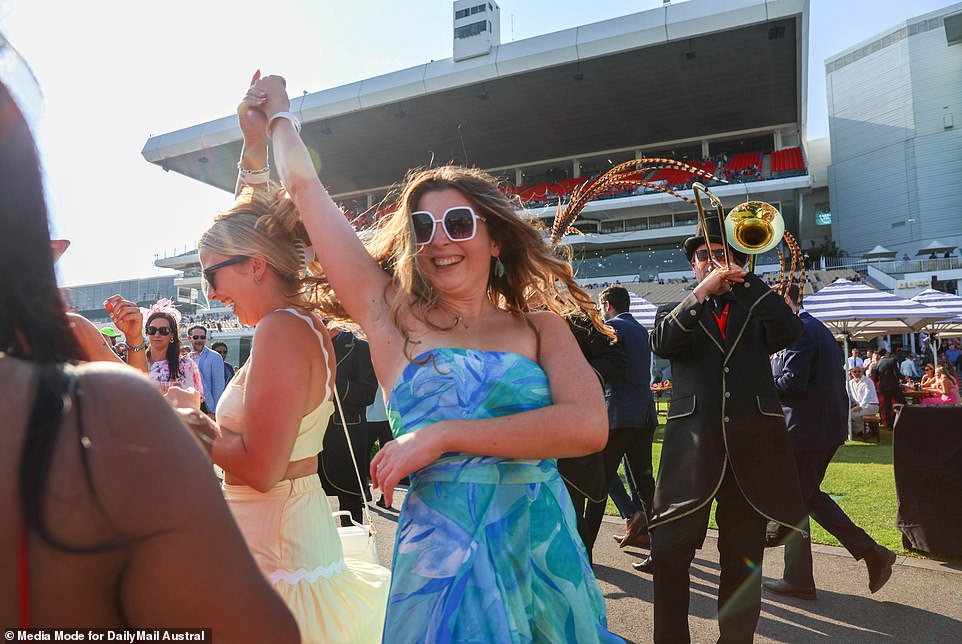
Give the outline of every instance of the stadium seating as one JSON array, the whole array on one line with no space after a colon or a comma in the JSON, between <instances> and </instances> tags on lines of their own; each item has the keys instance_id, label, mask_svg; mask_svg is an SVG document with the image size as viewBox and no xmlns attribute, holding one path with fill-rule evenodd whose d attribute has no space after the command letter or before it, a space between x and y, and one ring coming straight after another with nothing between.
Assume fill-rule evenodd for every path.
<instances>
[{"instance_id":1,"label":"stadium seating","mask_svg":"<svg viewBox=\"0 0 962 644\"><path fill-rule=\"evenodd\" d=\"M771 171L774 177L802 173L806 170L801 150L798 146L774 151L771 158Z\"/></svg>"}]
</instances>

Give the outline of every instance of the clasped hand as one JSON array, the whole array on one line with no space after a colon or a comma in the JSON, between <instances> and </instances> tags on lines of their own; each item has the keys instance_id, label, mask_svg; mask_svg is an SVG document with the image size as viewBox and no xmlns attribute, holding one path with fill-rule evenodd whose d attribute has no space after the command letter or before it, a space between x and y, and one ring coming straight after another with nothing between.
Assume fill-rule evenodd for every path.
<instances>
[{"instance_id":1,"label":"clasped hand","mask_svg":"<svg viewBox=\"0 0 962 644\"><path fill-rule=\"evenodd\" d=\"M248 128L266 128L269 117L279 112L289 111L290 103L286 90L286 82L283 77L276 75L269 75L262 78L259 69L252 77L250 86L238 107L238 113L241 127L247 135Z\"/></svg>"}]
</instances>

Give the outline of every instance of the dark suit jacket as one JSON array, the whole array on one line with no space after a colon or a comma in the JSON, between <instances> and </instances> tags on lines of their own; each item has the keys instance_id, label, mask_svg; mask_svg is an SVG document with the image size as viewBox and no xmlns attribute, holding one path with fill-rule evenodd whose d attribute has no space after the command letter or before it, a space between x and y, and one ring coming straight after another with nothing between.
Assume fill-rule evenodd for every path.
<instances>
[{"instance_id":1,"label":"dark suit jacket","mask_svg":"<svg viewBox=\"0 0 962 644\"><path fill-rule=\"evenodd\" d=\"M586 316L568 319L568 324L583 354L598 377L602 388L612 379L619 377L627 366L628 358L622 343L612 341L608 336L598 331ZM558 471L567 484L595 503L604 503L608 495L608 483L605 479L602 451L584 456L558 459Z\"/></svg>"},{"instance_id":2,"label":"dark suit jacket","mask_svg":"<svg viewBox=\"0 0 962 644\"><path fill-rule=\"evenodd\" d=\"M376 394L378 385L371 360L368 343L347 332L341 332L332 339L337 364L335 383L343 408L347 428L351 436L351 442L362 480L366 479L368 463L366 432L360 431L366 428L366 407L372 403ZM324 436L322 452L319 459L319 469L337 488L357 494L357 476L348 448L340 415L336 406Z\"/></svg>"},{"instance_id":3,"label":"dark suit jacket","mask_svg":"<svg viewBox=\"0 0 962 644\"><path fill-rule=\"evenodd\" d=\"M818 320L803 310L799 316L803 326L802 335L785 350L776 354L771 362L775 386L780 398L792 446L796 451L830 449L838 446L846 440L848 428L848 403L845 380L844 357L831 332Z\"/></svg>"},{"instance_id":4,"label":"dark suit jacket","mask_svg":"<svg viewBox=\"0 0 962 644\"><path fill-rule=\"evenodd\" d=\"M688 514L710 502L721 483L727 458L741 492L754 508L770 520L795 527L806 514L799 487L794 455L791 449L781 407L770 373L769 355L789 345L801 333L802 324L782 299L750 272L743 285L734 286L726 327L727 339L723 339L712 313L692 293L676 306L660 306L651 336L652 351L671 361L673 390L650 521L652 528Z\"/></svg>"},{"instance_id":5,"label":"dark suit jacket","mask_svg":"<svg viewBox=\"0 0 962 644\"><path fill-rule=\"evenodd\" d=\"M654 427L657 423L653 397L650 386L651 370L651 354L648 333L645 329L631 314L626 312L608 320L607 324L614 328L618 337L618 343L623 345L627 354L627 366L623 373L605 384L605 398L610 429L629 427L633 428Z\"/></svg>"},{"instance_id":6,"label":"dark suit jacket","mask_svg":"<svg viewBox=\"0 0 962 644\"><path fill-rule=\"evenodd\" d=\"M901 392L901 373L897 359L891 354L890 354L879 360L872 374L878 385L878 390L882 393L887 393L892 394Z\"/></svg>"}]
</instances>

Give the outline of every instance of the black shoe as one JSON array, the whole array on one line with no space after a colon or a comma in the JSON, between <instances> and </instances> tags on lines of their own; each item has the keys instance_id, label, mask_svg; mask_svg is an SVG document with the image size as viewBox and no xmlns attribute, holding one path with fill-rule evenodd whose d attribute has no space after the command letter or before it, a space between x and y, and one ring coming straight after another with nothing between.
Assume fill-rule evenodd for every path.
<instances>
[{"instance_id":1,"label":"black shoe","mask_svg":"<svg viewBox=\"0 0 962 644\"><path fill-rule=\"evenodd\" d=\"M780 595L795 597L807 600L816 600L816 587L805 587L795 586L783 580L775 580L773 581L764 581L762 585L767 590Z\"/></svg>"},{"instance_id":2,"label":"black shoe","mask_svg":"<svg viewBox=\"0 0 962 644\"><path fill-rule=\"evenodd\" d=\"M393 509L392 505L387 505L383 494L376 502L375 504L382 509L389 510Z\"/></svg>"},{"instance_id":3,"label":"black shoe","mask_svg":"<svg viewBox=\"0 0 962 644\"><path fill-rule=\"evenodd\" d=\"M896 560L896 554L885 547L875 544L864 556L864 560L867 566L869 575L869 590L873 594L882 588L892 575L892 567Z\"/></svg>"},{"instance_id":4,"label":"black shoe","mask_svg":"<svg viewBox=\"0 0 962 644\"><path fill-rule=\"evenodd\" d=\"M654 574L653 563L653 557L649 555L648 557L641 561L632 563L632 567L637 571L644 573L650 574Z\"/></svg>"}]
</instances>

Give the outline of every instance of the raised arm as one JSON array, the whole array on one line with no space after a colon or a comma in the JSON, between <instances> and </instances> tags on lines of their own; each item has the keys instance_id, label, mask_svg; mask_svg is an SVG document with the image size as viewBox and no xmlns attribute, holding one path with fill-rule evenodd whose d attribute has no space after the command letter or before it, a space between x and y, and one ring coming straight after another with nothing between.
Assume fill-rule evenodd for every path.
<instances>
[{"instance_id":1,"label":"raised arm","mask_svg":"<svg viewBox=\"0 0 962 644\"><path fill-rule=\"evenodd\" d=\"M399 437L383 446L371 463L372 482L385 494L387 504L391 503L394 487L400 479L432 462L445 453L456 452L506 458L544 458L581 456L602 450L608 438L607 416L601 387L584 385L595 380L592 369L587 363L565 321L554 313L542 312L531 316L541 335L541 365L548 377L552 403L545 407L494 418L440 421Z\"/></svg>"},{"instance_id":2,"label":"raised arm","mask_svg":"<svg viewBox=\"0 0 962 644\"><path fill-rule=\"evenodd\" d=\"M276 115L289 112L290 106L283 77L269 76L256 81L254 91L263 91L266 98L262 107L269 120L269 127L274 147L274 158L280 178L297 206L311 239L316 255L339 299L351 317L361 325L369 335L377 335L377 321L390 322L384 297L390 278L376 263L359 240L355 232L318 178L310 153L300 138L293 120Z\"/></svg>"},{"instance_id":3,"label":"raised arm","mask_svg":"<svg viewBox=\"0 0 962 644\"><path fill-rule=\"evenodd\" d=\"M256 90L254 86L260 78L259 70L252 76L251 85L237 109L238 122L244 137L242 152L238 165L238 177L235 187L235 197L239 195L242 189L247 186L263 189L268 187L270 174L268 156L267 118L261 108L266 100L264 93Z\"/></svg>"}]
</instances>

